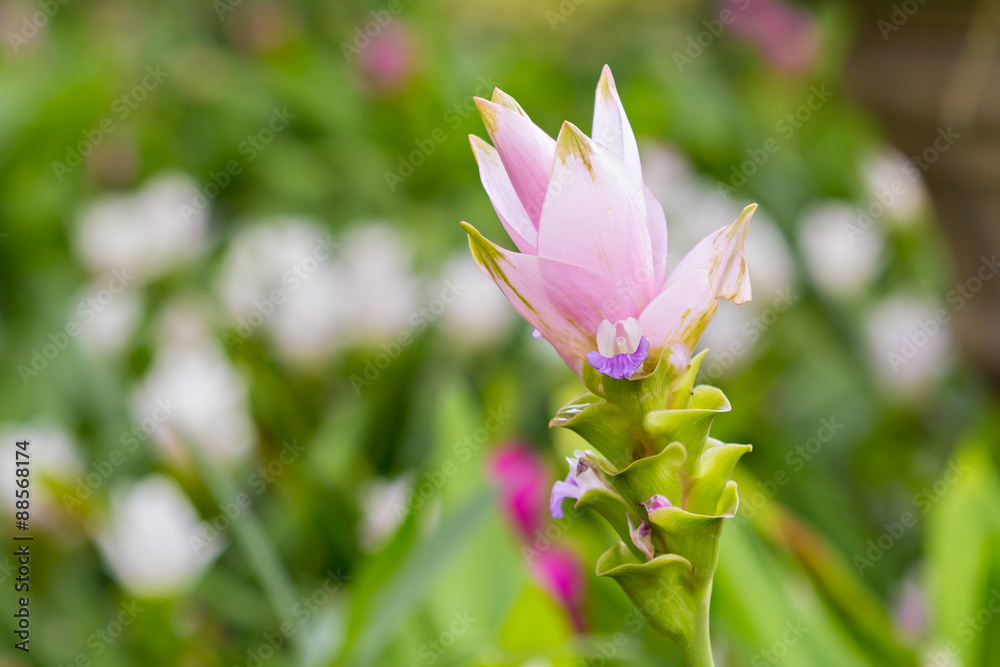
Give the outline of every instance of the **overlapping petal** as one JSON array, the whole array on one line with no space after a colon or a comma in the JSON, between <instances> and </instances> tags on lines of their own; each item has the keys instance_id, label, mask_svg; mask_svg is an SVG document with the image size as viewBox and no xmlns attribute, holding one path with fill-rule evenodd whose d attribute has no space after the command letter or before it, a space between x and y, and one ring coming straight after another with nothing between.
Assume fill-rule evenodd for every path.
<instances>
[{"instance_id":1,"label":"overlapping petal","mask_svg":"<svg viewBox=\"0 0 1000 667\"><path fill-rule=\"evenodd\" d=\"M516 246L522 252L528 254L537 254L537 229L530 219L515 191L498 153L491 145L474 135L470 135L470 141L475 158L478 164L482 183L502 224Z\"/></svg>"},{"instance_id":2,"label":"overlapping petal","mask_svg":"<svg viewBox=\"0 0 1000 667\"><path fill-rule=\"evenodd\" d=\"M580 373L586 354L596 348L595 335L602 320L619 321L638 315L638 306L630 299L617 296L613 285L605 278L587 269L551 259L507 251L487 240L472 225L461 223L469 235L471 249L478 264L495 282L518 313L538 330L575 372Z\"/></svg>"},{"instance_id":3,"label":"overlapping petal","mask_svg":"<svg viewBox=\"0 0 1000 667\"><path fill-rule=\"evenodd\" d=\"M592 134L593 140L614 152L624 163L638 181L642 181L641 165L637 143L614 83L610 68L605 64L596 90Z\"/></svg>"},{"instance_id":4,"label":"overlapping petal","mask_svg":"<svg viewBox=\"0 0 1000 667\"><path fill-rule=\"evenodd\" d=\"M654 292L658 294L662 289L666 275L666 271L668 251L668 235L666 218L662 206L650 190L644 186L644 192L647 211L647 218L652 255L654 279L653 284Z\"/></svg>"},{"instance_id":5,"label":"overlapping petal","mask_svg":"<svg viewBox=\"0 0 1000 667\"><path fill-rule=\"evenodd\" d=\"M555 154L555 141L541 129L537 127L515 102L508 102L508 97L496 90L494 97L498 102L475 98L479 110L486 128L500 157L513 188L533 224L537 229L550 178Z\"/></svg>"},{"instance_id":6,"label":"overlapping petal","mask_svg":"<svg viewBox=\"0 0 1000 667\"><path fill-rule=\"evenodd\" d=\"M757 205L752 205L745 208L736 221L708 236L686 255L668 276L664 289L644 310L638 319L653 347L653 352L670 343L681 342L693 350L718 307L718 298L725 298L740 304L750 299L751 293L749 276L743 252L743 246L750 219Z\"/></svg>"},{"instance_id":7,"label":"overlapping petal","mask_svg":"<svg viewBox=\"0 0 1000 667\"><path fill-rule=\"evenodd\" d=\"M571 123L565 122L559 135L551 184L545 198L539 230L538 255L588 269L608 279L621 294L627 294L639 304L649 303L653 295L653 264L642 183L634 178L621 160L608 149L594 142Z\"/></svg>"}]
</instances>

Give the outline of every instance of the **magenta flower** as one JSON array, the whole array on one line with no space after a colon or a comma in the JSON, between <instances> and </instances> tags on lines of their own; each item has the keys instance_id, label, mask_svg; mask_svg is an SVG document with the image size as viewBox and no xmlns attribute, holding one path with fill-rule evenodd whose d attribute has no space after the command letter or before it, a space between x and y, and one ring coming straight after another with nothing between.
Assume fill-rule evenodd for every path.
<instances>
[{"instance_id":1,"label":"magenta flower","mask_svg":"<svg viewBox=\"0 0 1000 667\"><path fill-rule=\"evenodd\" d=\"M673 506L670 500L665 496L660 494L655 494L640 504L648 513L658 509Z\"/></svg>"},{"instance_id":2,"label":"magenta flower","mask_svg":"<svg viewBox=\"0 0 1000 667\"><path fill-rule=\"evenodd\" d=\"M586 625L582 609L585 590L585 582L583 568L576 553L570 550L553 547L539 553L532 563L532 572L535 578L547 592L555 598L567 611L576 630L583 631Z\"/></svg>"},{"instance_id":3,"label":"magenta flower","mask_svg":"<svg viewBox=\"0 0 1000 667\"><path fill-rule=\"evenodd\" d=\"M529 445L519 442L501 446L492 457L489 466L490 474L498 490L498 497L504 514L523 539L529 540L534 539L536 532L544 529L547 519L545 502L546 492L549 485L549 471L539 457Z\"/></svg>"},{"instance_id":4,"label":"magenta flower","mask_svg":"<svg viewBox=\"0 0 1000 667\"><path fill-rule=\"evenodd\" d=\"M555 141L533 123L513 98L496 89L491 100L476 100L494 147L472 135L471 140L482 182L504 227L520 252L507 251L487 240L471 225L464 223L477 264L495 281L513 307L546 339L577 374L582 374L585 361L611 378L632 378L651 371L667 346L678 345L690 354L723 297L739 304L751 299L750 283L742 248L754 206L747 207L736 221L705 238L667 274L667 229L664 213L658 201L644 185L636 141L617 93L610 70L605 66L597 88L592 137L565 121Z\"/></svg>"}]
</instances>

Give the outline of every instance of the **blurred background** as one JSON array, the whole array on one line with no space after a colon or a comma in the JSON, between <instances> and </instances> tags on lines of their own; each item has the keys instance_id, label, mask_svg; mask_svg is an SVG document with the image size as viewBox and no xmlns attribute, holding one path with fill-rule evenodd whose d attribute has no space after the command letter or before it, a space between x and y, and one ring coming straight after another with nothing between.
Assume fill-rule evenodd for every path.
<instances>
[{"instance_id":1,"label":"blurred background","mask_svg":"<svg viewBox=\"0 0 1000 667\"><path fill-rule=\"evenodd\" d=\"M739 468L741 513L726 529L713 599L713 638L719 665L1000 665L1000 492L997 470L1000 333L1000 80L996 65L1000 21L992 3L722 1L630 4L619 0L290 2L255 0L162 3L113 0L1 0L0 16L0 456L2 665L400 665L680 665L675 647L643 626L614 582L593 576L595 559L616 539L600 519L570 511L558 522L547 515L548 490L581 440L546 428L556 409L583 389L472 264L460 219L510 247L480 182L466 135L486 136L472 99L502 87L553 137L565 118L589 130L599 69L609 63L642 150L644 176L668 214L671 262L751 202L759 202L746 249L755 299L741 308L724 302L702 342L712 350L700 378L725 390L735 409L715 422L714 437L755 445ZM15 650L14 533L32 535L30 654ZM32 443L30 529L14 529L15 440Z\"/></svg>"}]
</instances>

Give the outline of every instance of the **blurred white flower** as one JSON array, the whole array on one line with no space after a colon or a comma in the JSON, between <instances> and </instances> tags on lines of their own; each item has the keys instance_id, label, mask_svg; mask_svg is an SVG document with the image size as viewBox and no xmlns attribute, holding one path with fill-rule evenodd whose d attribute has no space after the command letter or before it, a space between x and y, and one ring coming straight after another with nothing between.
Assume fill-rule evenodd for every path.
<instances>
[{"instance_id":1,"label":"blurred white flower","mask_svg":"<svg viewBox=\"0 0 1000 667\"><path fill-rule=\"evenodd\" d=\"M259 328L263 328L271 337L281 357L296 363L305 364L323 359L344 346L346 337L352 326L348 305L346 277L332 237L311 221L294 218L281 218L246 227L232 240L222 264L216 290L235 323L237 335L246 338Z\"/></svg>"},{"instance_id":2,"label":"blurred white flower","mask_svg":"<svg viewBox=\"0 0 1000 667\"><path fill-rule=\"evenodd\" d=\"M80 217L75 236L76 251L85 266L94 272L107 272L118 269L136 275L140 282L158 277L180 264L197 257L204 250L207 222L207 208L197 205L200 198L196 183L186 174L171 172L157 175L136 193L127 195L106 195L89 204Z\"/></svg>"},{"instance_id":3,"label":"blurred white flower","mask_svg":"<svg viewBox=\"0 0 1000 667\"><path fill-rule=\"evenodd\" d=\"M876 305L868 315L866 326L867 347L870 364L879 383L890 392L905 397L916 396L942 377L950 369L954 356L949 313L936 302L915 296L889 296Z\"/></svg>"},{"instance_id":4,"label":"blurred white flower","mask_svg":"<svg viewBox=\"0 0 1000 667\"><path fill-rule=\"evenodd\" d=\"M831 201L813 207L804 214L799 226L798 241L807 269L818 287L832 297L847 298L859 294L874 281L880 271L881 259L885 241L883 231L877 223L864 228L859 227L858 212L842 202Z\"/></svg>"},{"instance_id":5,"label":"blurred white flower","mask_svg":"<svg viewBox=\"0 0 1000 667\"><path fill-rule=\"evenodd\" d=\"M410 318L416 311L420 287L419 282L412 272L412 254L403 239L393 227L383 223L358 223L343 236L341 251L346 273L345 297L352 320L352 331L358 341L378 341L393 338L410 326Z\"/></svg>"},{"instance_id":6,"label":"blurred white flower","mask_svg":"<svg viewBox=\"0 0 1000 667\"><path fill-rule=\"evenodd\" d=\"M441 315L440 330L450 341L476 348L486 348L500 343L510 335L516 321L513 310L491 280L483 275L467 251L453 256L446 262L441 272L441 282L450 281L461 288L460 293Z\"/></svg>"},{"instance_id":7,"label":"blurred white flower","mask_svg":"<svg viewBox=\"0 0 1000 667\"><path fill-rule=\"evenodd\" d=\"M111 573L130 593L145 597L157 597L179 592L193 585L224 547L220 536L206 543L203 528L195 509L178 484L171 478L159 474L149 476L126 489L118 488L112 491L108 522L98 530L96 541Z\"/></svg>"},{"instance_id":8,"label":"blurred white flower","mask_svg":"<svg viewBox=\"0 0 1000 667\"><path fill-rule=\"evenodd\" d=\"M370 478L359 492L359 503L364 512L359 527L359 537L362 548L370 552L377 551L390 540L409 513L409 504L412 488L412 480L410 475L404 474L394 480L383 478Z\"/></svg>"},{"instance_id":9,"label":"blurred white flower","mask_svg":"<svg viewBox=\"0 0 1000 667\"><path fill-rule=\"evenodd\" d=\"M42 525L47 528L56 528L61 510L58 506L60 502L52 485L69 488L84 472L84 466L75 441L62 427L48 421L22 425L8 424L0 425L0 492L3 496L3 510L13 516L17 510L15 492L19 488L16 483L16 441L29 441L27 452L30 458L30 526Z\"/></svg>"},{"instance_id":10,"label":"blurred white flower","mask_svg":"<svg viewBox=\"0 0 1000 667\"><path fill-rule=\"evenodd\" d=\"M81 326L78 338L80 344L85 350L100 354L112 354L125 348L131 339L140 321L143 308L143 296L135 290L127 287L117 292L110 291L107 281L101 277L92 281L77 292L73 300L76 309L69 316Z\"/></svg>"},{"instance_id":11,"label":"blurred white flower","mask_svg":"<svg viewBox=\"0 0 1000 667\"><path fill-rule=\"evenodd\" d=\"M922 174L919 168L902 153L894 148L889 148L871 157L862 167L862 172L868 192L869 203L861 208L873 221L883 217L888 222L905 226L913 223L927 204L929 200Z\"/></svg>"},{"instance_id":12,"label":"blurred white flower","mask_svg":"<svg viewBox=\"0 0 1000 667\"><path fill-rule=\"evenodd\" d=\"M153 439L176 464L188 460L183 438L191 438L191 445L201 447L208 455L221 464L228 464L244 458L256 445L256 433L250 412L247 384L233 367L222 348L208 333L209 328L197 308L186 304L176 304L164 311L162 327L164 331L151 367L133 393L133 406L137 419L143 419L154 412L161 401L169 401L175 406L166 422L153 432Z\"/></svg>"}]
</instances>

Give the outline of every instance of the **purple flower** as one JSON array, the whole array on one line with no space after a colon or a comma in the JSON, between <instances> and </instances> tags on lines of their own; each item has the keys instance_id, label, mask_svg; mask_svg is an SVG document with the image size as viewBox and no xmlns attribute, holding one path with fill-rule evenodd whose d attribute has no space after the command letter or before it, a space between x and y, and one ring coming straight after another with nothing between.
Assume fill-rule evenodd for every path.
<instances>
[{"instance_id":1,"label":"purple flower","mask_svg":"<svg viewBox=\"0 0 1000 667\"><path fill-rule=\"evenodd\" d=\"M566 458L570 469L564 481L557 481L553 485L550 497L550 513L553 518L563 518L562 502L567 498L580 499L585 492L592 489L608 488L594 470L594 464L588 461L587 457L591 453L576 451L577 458Z\"/></svg>"},{"instance_id":2,"label":"purple flower","mask_svg":"<svg viewBox=\"0 0 1000 667\"><path fill-rule=\"evenodd\" d=\"M598 351L588 353L587 360L590 365L602 373L616 379L623 379L631 376L637 371L648 356L649 342L642 334L641 325L633 317L613 324L605 319L598 328L597 339Z\"/></svg>"}]
</instances>

